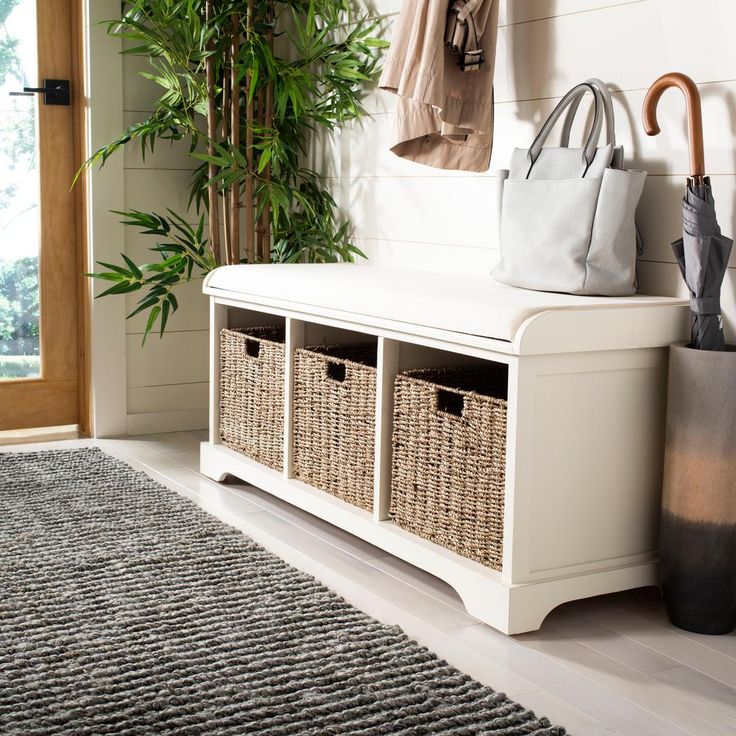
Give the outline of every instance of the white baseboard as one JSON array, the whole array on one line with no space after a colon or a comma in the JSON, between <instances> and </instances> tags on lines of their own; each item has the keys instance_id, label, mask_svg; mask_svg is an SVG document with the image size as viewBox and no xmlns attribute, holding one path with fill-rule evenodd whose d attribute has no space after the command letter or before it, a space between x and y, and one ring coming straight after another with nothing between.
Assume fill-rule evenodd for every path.
<instances>
[{"instance_id":1,"label":"white baseboard","mask_svg":"<svg viewBox=\"0 0 736 736\"><path fill-rule=\"evenodd\" d=\"M208 408L203 408L160 412L127 414L127 435L139 435L207 429L208 425Z\"/></svg>"}]
</instances>

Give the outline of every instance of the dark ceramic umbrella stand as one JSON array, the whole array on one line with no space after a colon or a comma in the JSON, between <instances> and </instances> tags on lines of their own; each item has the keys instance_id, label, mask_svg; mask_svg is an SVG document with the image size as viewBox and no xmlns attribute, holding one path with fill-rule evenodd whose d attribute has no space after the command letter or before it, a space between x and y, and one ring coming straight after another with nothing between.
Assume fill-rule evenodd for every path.
<instances>
[{"instance_id":1,"label":"dark ceramic umbrella stand","mask_svg":"<svg viewBox=\"0 0 736 736\"><path fill-rule=\"evenodd\" d=\"M671 347L670 356L660 552L663 591L670 621L683 629L706 634L725 634L736 628L736 349L725 344L721 319L720 294L733 242L720 233L709 179L705 175L701 107L698 88L690 78L677 72L661 76L647 92L643 111L644 127L649 136L659 133L655 110L662 93L673 85L683 90L688 110L691 173L683 200L683 236L671 244L691 298L692 335L690 344Z\"/></svg>"}]
</instances>

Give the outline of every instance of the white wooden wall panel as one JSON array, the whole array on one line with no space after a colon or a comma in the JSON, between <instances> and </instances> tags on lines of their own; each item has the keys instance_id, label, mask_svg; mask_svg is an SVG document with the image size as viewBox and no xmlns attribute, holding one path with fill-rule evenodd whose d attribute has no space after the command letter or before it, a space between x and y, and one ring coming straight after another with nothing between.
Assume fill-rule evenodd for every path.
<instances>
[{"instance_id":1,"label":"white wooden wall panel","mask_svg":"<svg viewBox=\"0 0 736 736\"><path fill-rule=\"evenodd\" d=\"M706 0L700 4L681 0L501 0L496 80L495 139L491 168L485 173L448 172L401 160L389 152L395 97L373 88L363 101L370 116L340 131L315 137L311 160L325 175L342 211L354 222L356 243L377 263L401 267L469 273L487 273L498 258L495 170L506 166L513 148L528 146L545 117L571 85L597 75L612 87L619 142L625 147L627 165L650 172L637 218L647 247L640 263L641 290L657 294L682 294L684 289L669 244L681 231L680 201L689 167L684 99L676 89L665 93L658 108L662 133L656 137L646 137L639 118L646 89L661 73L676 70L689 74L698 84L703 102L706 169L711 176L722 228L725 234L736 235L736 56L729 36L736 27L736 4L729 0ZM736 256L734 252L723 298L726 325L731 340L736 340ZM402 0L378 0L369 6L376 14L385 14L389 37ZM572 135L582 136L583 120Z\"/></svg>"},{"instance_id":2,"label":"white wooden wall panel","mask_svg":"<svg viewBox=\"0 0 736 736\"><path fill-rule=\"evenodd\" d=\"M172 406L188 406L192 409L200 409L206 412L208 405L208 392L209 382L186 383L170 385L130 388L128 394L129 410L131 414L143 414L155 412L167 412L172 411Z\"/></svg>"},{"instance_id":3,"label":"white wooden wall panel","mask_svg":"<svg viewBox=\"0 0 736 736\"><path fill-rule=\"evenodd\" d=\"M126 183L125 205L127 209L136 209L142 211L166 213L167 208L181 214L187 214L189 194L189 186L191 179L191 170L182 170L145 168L143 169L126 169L125 175Z\"/></svg>"},{"instance_id":4,"label":"white wooden wall panel","mask_svg":"<svg viewBox=\"0 0 736 736\"><path fill-rule=\"evenodd\" d=\"M149 337L144 348L136 350L141 344L141 335L135 334L127 335L128 351L127 372L129 389L202 382L202 375L208 375L207 352L208 330L171 332L163 339L159 339L154 336Z\"/></svg>"},{"instance_id":5,"label":"white wooden wall panel","mask_svg":"<svg viewBox=\"0 0 736 736\"><path fill-rule=\"evenodd\" d=\"M561 95L576 82L592 73L622 89L644 89L660 74L674 68L685 69L696 82L716 81L736 78L736 55L728 52L732 47L732 31L736 24L736 5L730 0L710 0L694 3L690 0L649 0L599 8L596 0L587 4L592 10L499 28L496 98L499 102L536 99Z\"/></svg>"},{"instance_id":6,"label":"white wooden wall panel","mask_svg":"<svg viewBox=\"0 0 736 736\"><path fill-rule=\"evenodd\" d=\"M108 37L101 23L119 10L120 4L115 0L85 0L85 33L88 51L87 90L88 155L118 135L123 124L123 103L122 62L119 54L121 41ZM97 436L106 437L122 434L126 431L125 323L124 304L119 298L92 301L91 330L91 348L93 429ZM124 174L122 158L110 159L104 168L91 171L89 178L88 245L93 259L106 261L113 260L124 247L124 230L109 210L119 209L124 199ZM96 293L102 293L103 285L96 282L93 287Z\"/></svg>"},{"instance_id":7,"label":"white wooden wall panel","mask_svg":"<svg viewBox=\"0 0 736 736\"><path fill-rule=\"evenodd\" d=\"M342 191L336 195L342 209L349 212L357 233L364 237L478 247L497 247L497 187L495 178L443 178L439 177L417 178L400 177L396 178L361 178L351 181L347 194Z\"/></svg>"},{"instance_id":8,"label":"white wooden wall panel","mask_svg":"<svg viewBox=\"0 0 736 736\"><path fill-rule=\"evenodd\" d=\"M576 13L591 11L591 7L596 9L618 5L631 4L632 0L597 0L593 4L587 0L513 0L501 3L499 15L499 26L504 26Z\"/></svg>"},{"instance_id":9,"label":"white wooden wall panel","mask_svg":"<svg viewBox=\"0 0 736 736\"><path fill-rule=\"evenodd\" d=\"M141 433L206 427L207 387L208 376L207 351L208 305L201 292L201 281L194 281L179 288L176 293L181 308L171 319L166 335L162 340L155 334L149 337L145 346L141 345L146 316L140 315L126 321L127 427L130 433ZM143 158L137 144L127 145L123 156L125 171L125 197L118 209L134 209L165 214L168 209L187 215L189 186L194 163L187 155L187 143L159 142L153 154ZM144 117L152 108L158 93L157 86L136 73L141 70L150 71L150 67L144 59L123 56L123 88L124 124L128 126ZM125 253L138 262L156 259L156 255L146 250L155 240L131 228L125 228ZM134 309L139 294L125 296L127 314ZM192 223L198 219L191 211L187 217Z\"/></svg>"},{"instance_id":10,"label":"white wooden wall panel","mask_svg":"<svg viewBox=\"0 0 736 736\"><path fill-rule=\"evenodd\" d=\"M449 273L460 275L475 274L489 274L500 257L500 252L489 248L438 245L430 243L414 242L357 237L353 239L357 246L366 254L371 261L399 269Z\"/></svg>"}]
</instances>

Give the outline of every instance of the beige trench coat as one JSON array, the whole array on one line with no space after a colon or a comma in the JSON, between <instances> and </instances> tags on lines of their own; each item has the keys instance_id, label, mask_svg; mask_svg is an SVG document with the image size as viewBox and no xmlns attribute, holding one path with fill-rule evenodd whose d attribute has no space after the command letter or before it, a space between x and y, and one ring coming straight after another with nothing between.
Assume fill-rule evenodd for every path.
<instances>
[{"instance_id":1,"label":"beige trench coat","mask_svg":"<svg viewBox=\"0 0 736 736\"><path fill-rule=\"evenodd\" d=\"M461 0L453 3L449 0L404 0L379 86L398 95L397 107L391 149L397 156L438 168L472 171L486 171L490 163L493 121L493 77L499 0ZM483 63L464 71L458 63L459 57L445 46L445 36L450 6L459 6L464 9L468 25L475 31L479 47L483 53Z\"/></svg>"}]
</instances>

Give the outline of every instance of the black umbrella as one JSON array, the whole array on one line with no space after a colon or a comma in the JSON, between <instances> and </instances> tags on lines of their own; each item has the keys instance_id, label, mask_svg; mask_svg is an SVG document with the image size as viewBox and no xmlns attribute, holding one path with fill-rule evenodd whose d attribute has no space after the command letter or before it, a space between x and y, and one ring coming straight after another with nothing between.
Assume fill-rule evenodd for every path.
<instances>
[{"instance_id":1,"label":"black umbrella","mask_svg":"<svg viewBox=\"0 0 736 736\"><path fill-rule=\"evenodd\" d=\"M692 318L691 348L706 350L725 350L721 316L720 295L733 243L731 239L723 236L717 222L714 200L709 179L704 174L704 162L701 106L698 88L690 78L680 73L670 73L662 76L651 86L645 98L643 111L644 125L647 134L656 136L660 131L656 118L656 106L664 90L672 86L678 86L685 94L688 110L691 175L683 200L683 237L672 243L674 254L690 293Z\"/></svg>"},{"instance_id":2,"label":"black umbrella","mask_svg":"<svg viewBox=\"0 0 736 736\"><path fill-rule=\"evenodd\" d=\"M720 299L721 287L727 268L733 241L722 235L716 218L713 194L707 176L702 185L689 184L683 200L683 237L672 243L672 248L691 295L692 327L691 347L705 350L725 350L725 342L722 326Z\"/></svg>"}]
</instances>

